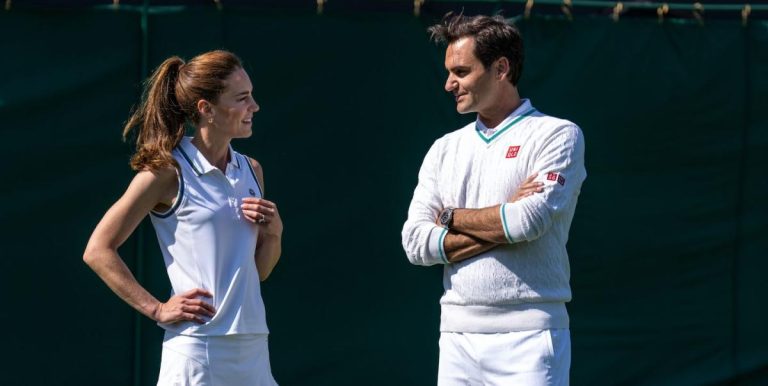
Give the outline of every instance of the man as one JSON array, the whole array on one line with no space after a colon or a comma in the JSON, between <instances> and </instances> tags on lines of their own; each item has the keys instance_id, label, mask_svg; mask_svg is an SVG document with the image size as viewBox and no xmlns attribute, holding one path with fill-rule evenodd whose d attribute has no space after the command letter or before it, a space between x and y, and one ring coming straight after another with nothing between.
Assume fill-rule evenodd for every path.
<instances>
[{"instance_id":1,"label":"man","mask_svg":"<svg viewBox=\"0 0 768 386\"><path fill-rule=\"evenodd\" d=\"M517 88L523 61L522 41L518 31L499 17L457 15L447 17L442 23L428 28L434 41L448 43L445 60L448 77L444 89L454 95L459 113L477 112L476 121L437 140L429 150L424 160L402 235L403 246L411 263L418 265L444 264L444 294L441 299L440 354L437 385L567 385L569 381L570 353L569 321L565 305L571 298L568 257L565 247L581 184L586 177L584 166L584 141L580 128L568 121L544 115L533 108L529 100L520 98Z\"/></svg>"}]
</instances>

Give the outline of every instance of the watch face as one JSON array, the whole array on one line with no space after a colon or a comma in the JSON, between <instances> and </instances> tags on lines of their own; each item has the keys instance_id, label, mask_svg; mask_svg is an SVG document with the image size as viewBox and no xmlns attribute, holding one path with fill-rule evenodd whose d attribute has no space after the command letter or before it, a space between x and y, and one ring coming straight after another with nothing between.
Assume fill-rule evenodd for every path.
<instances>
[{"instance_id":1,"label":"watch face","mask_svg":"<svg viewBox=\"0 0 768 386\"><path fill-rule=\"evenodd\" d=\"M440 220L441 224L447 226L449 223L451 219L452 215L452 210L450 209L445 209L441 215Z\"/></svg>"}]
</instances>

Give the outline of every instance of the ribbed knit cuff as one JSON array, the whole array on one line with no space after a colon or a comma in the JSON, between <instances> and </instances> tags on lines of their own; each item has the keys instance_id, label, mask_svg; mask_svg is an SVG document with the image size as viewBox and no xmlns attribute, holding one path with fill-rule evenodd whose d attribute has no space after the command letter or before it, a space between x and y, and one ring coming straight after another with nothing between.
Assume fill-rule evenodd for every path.
<instances>
[{"instance_id":1,"label":"ribbed knit cuff","mask_svg":"<svg viewBox=\"0 0 768 386\"><path fill-rule=\"evenodd\" d=\"M525 240L526 238L523 227L523 225L520 220L522 218L519 205L510 204L509 202L504 204L500 205L500 214L503 230L508 243L513 244Z\"/></svg>"},{"instance_id":2,"label":"ribbed knit cuff","mask_svg":"<svg viewBox=\"0 0 768 386\"><path fill-rule=\"evenodd\" d=\"M437 263L449 264L445 251L444 246L444 241L447 234L447 228L435 226L430 233L428 248L430 256L434 256Z\"/></svg>"}]
</instances>

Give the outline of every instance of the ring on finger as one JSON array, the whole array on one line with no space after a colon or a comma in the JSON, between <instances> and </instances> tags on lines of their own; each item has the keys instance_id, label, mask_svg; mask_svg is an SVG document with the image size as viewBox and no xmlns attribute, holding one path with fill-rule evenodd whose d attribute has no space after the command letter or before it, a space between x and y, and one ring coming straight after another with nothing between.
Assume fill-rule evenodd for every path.
<instances>
[{"instance_id":1,"label":"ring on finger","mask_svg":"<svg viewBox=\"0 0 768 386\"><path fill-rule=\"evenodd\" d=\"M266 222L266 216L263 214L261 214L261 216L258 221L258 223L262 224Z\"/></svg>"}]
</instances>

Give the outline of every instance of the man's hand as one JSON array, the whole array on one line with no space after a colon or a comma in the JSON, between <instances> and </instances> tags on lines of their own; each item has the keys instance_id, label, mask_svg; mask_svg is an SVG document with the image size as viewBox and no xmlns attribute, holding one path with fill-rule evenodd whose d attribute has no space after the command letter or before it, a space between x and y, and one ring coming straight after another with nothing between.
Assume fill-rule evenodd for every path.
<instances>
[{"instance_id":1,"label":"man's hand","mask_svg":"<svg viewBox=\"0 0 768 386\"><path fill-rule=\"evenodd\" d=\"M212 297L211 293L203 289L196 288L180 294L173 296L165 303L159 303L153 315L153 319L161 323L174 323L182 321L192 321L201 324L205 323L201 316L213 317L216 311L213 306L197 298L199 296Z\"/></svg>"},{"instance_id":2,"label":"man's hand","mask_svg":"<svg viewBox=\"0 0 768 386\"><path fill-rule=\"evenodd\" d=\"M521 185L516 192L512 197L509 202L515 202L532 195L535 193L541 193L543 190L544 183L534 181L538 174L539 173L534 173L525 180Z\"/></svg>"}]
</instances>

